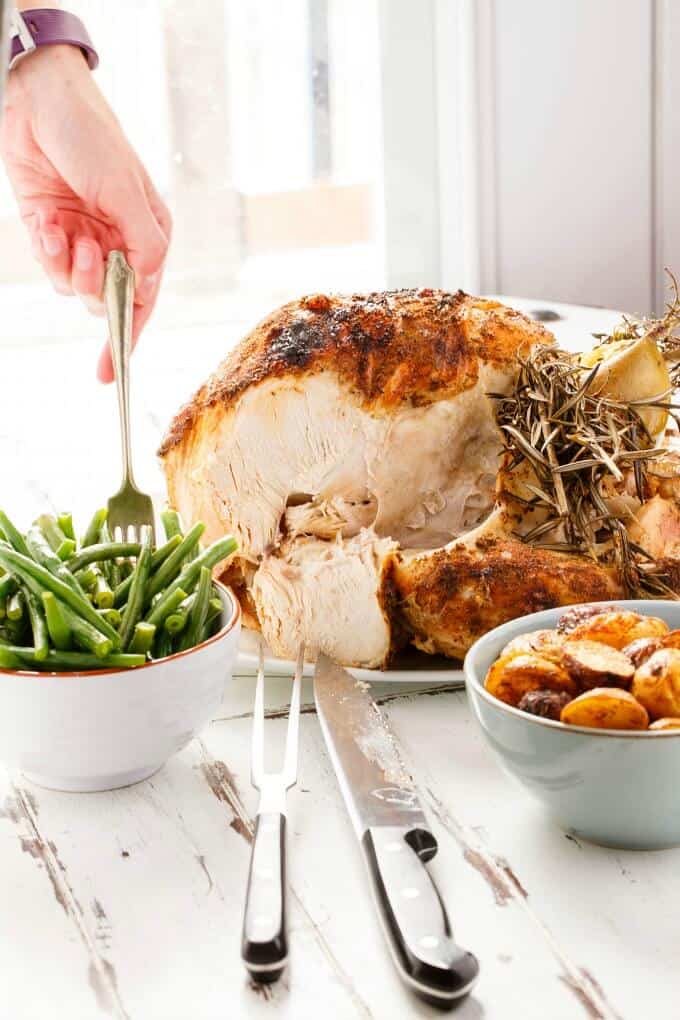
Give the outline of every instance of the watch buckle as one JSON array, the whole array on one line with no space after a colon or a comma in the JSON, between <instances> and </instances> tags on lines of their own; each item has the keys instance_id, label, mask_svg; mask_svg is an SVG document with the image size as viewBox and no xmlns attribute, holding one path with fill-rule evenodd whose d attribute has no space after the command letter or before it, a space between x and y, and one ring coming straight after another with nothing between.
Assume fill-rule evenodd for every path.
<instances>
[{"instance_id":1,"label":"watch buckle","mask_svg":"<svg viewBox=\"0 0 680 1020\"><path fill-rule=\"evenodd\" d=\"M26 21L21 12L16 9L10 12L10 37L17 35L22 46L22 51L15 56L11 61L9 65L10 70L22 59L29 53L37 49L36 44Z\"/></svg>"}]
</instances>

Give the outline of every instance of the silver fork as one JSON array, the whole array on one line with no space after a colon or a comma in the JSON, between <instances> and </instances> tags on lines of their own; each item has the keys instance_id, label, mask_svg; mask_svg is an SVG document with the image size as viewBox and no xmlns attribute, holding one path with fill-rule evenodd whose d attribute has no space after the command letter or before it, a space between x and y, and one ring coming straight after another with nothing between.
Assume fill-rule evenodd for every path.
<instances>
[{"instance_id":1,"label":"silver fork","mask_svg":"<svg viewBox=\"0 0 680 1020\"><path fill-rule=\"evenodd\" d=\"M123 464L123 479L120 490L108 502L108 525L112 537L135 542L141 541L144 528L151 527L152 539L155 544L155 528L152 498L139 490L134 481L131 458L129 403L129 365L131 349L134 288L134 273L121 251L113 251L108 255L104 287L104 299L109 327L112 356L119 405Z\"/></svg>"},{"instance_id":2,"label":"silver fork","mask_svg":"<svg viewBox=\"0 0 680 1020\"><path fill-rule=\"evenodd\" d=\"M252 847L244 916L241 955L249 974L256 982L269 983L276 981L283 972L288 958L288 944L286 922L286 793L297 781L297 769L301 681L304 663L304 645L299 648L291 696L283 770L277 773L266 773L264 769L264 652L260 642L259 664L254 707L251 766L251 782L261 792Z\"/></svg>"}]
</instances>

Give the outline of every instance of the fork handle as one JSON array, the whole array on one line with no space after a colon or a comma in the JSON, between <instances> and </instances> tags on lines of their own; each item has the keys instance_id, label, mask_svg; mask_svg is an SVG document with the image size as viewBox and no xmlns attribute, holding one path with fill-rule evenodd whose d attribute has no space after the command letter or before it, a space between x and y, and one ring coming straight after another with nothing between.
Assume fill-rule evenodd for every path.
<instances>
[{"instance_id":1,"label":"fork handle","mask_svg":"<svg viewBox=\"0 0 680 1020\"><path fill-rule=\"evenodd\" d=\"M108 257L104 285L104 300L108 321L112 358L119 406L124 480L133 483L130 435L129 399L129 365L132 336L133 305L135 281L134 273L121 251L111 251Z\"/></svg>"},{"instance_id":2,"label":"fork handle","mask_svg":"<svg viewBox=\"0 0 680 1020\"><path fill-rule=\"evenodd\" d=\"M252 979L261 983L271 983L279 979L286 965L288 954L288 945L286 925L286 872L285 859L286 819L281 812L264 812L257 815L252 847L244 916L241 953L245 965Z\"/></svg>"}]
</instances>

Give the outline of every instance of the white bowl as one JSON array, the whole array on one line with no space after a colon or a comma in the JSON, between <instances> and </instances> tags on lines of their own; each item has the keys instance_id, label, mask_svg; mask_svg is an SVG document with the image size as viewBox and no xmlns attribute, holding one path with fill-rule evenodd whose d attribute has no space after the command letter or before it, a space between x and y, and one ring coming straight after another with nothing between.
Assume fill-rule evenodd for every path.
<instances>
[{"instance_id":1,"label":"white bowl","mask_svg":"<svg viewBox=\"0 0 680 1020\"><path fill-rule=\"evenodd\" d=\"M521 634L542 628L553 628L568 606L528 615L499 626L478 640L467 654L464 665L469 702L487 742L502 767L528 791L560 826L584 839L607 846L626 849L658 849L680 845L680 730L628 731L571 726L525 713L495 698L484 687L485 674L507 642ZM613 600L617 606L664 619L672 629L680 629L680 602L659 600Z\"/></svg>"},{"instance_id":2,"label":"white bowl","mask_svg":"<svg viewBox=\"0 0 680 1020\"><path fill-rule=\"evenodd\" d=\"M53 673L0 670L0 758L5 765L20 768L28 779L43 787L74 792L91 792L120 788L148 778L208 724L219 706L237 654L241 620L240 606L230 590L216 584L224 607L222 629L208 640L194 648L133 669Z\"/></svg>"}]
</instances>

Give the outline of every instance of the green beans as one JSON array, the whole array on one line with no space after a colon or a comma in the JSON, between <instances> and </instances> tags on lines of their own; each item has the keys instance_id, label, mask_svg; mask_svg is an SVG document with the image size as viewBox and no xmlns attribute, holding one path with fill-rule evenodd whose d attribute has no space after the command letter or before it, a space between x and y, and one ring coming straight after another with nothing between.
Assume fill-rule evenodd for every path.
<instances>
[{"instance_id":1,"label":"green beans","mask_svg":"<svg viewBox=\"0 0 680 1020\"><path fill-rule=\"evenodd\" d=\"M24 589L24 596L28 611L33 638L33 643L36 659L41 660L46 659L49 651L49 635L45 617L41 603L35 595L28 589Z\"/></svg>"},{"instance_id":2,"label":"green beans","mask_svg":"<svg viewBox=\"0 0 680 1020\"><path fill-rule=\"evenodd\" d=\"M162 598L154 608L154 613L160 610L161 615L165 616L163 602L172 598L178 589L189 592L194 588L202 567L205 566L211 569L234 552L237 547L236 540L230 535L216 542L183 568L179 575L165 591Z\"/></svg>"},{"instance_id":3,"label":"green beans","mask_svg":"<svg viewBox=\"0 0 680 1020\"><path fill-rule=\"evenodd\" d=\"M183 561L187 554L198 540L205 529L205 525L199 522L191 528L176 548L159 568L153 576L146 592L146 603L150 602L154 595L163 590L176 576L179 572Z\"/></svg>"},{"instance_id":4,"label":"green beans","mask_svg":"<svg viewBox=\"0 0 680 1020\"><path fill-rule=\"evenodd\" d=\"M25 540L19 531L18 531L4 511L0 510L0 529L4 535L9 545L16 551L26 556L29 555Z\"/></svg>"},{"instance_id":5,"label":"green beans","mask_svg":"<svg viewBox=\"0 0 680 1020\"><path fill-rule=\"evenodd\" d=\"M181 536L176 535L161 547L153 552L151 560L151 569L152 573L157 570L160 566L177 547L181 542ZM115 586L114 595L114 606L121 606L127 599L132 580L131 576L120 582L118 586Z\"/></svg>"},{"instance_id":6,"label":"green beans","mask_svg":"<svg viewBox=\"0 0 680 1020\"><path fill-rule=\"evenodd\" d=\"M180 641L180 650L187 650L200 642L206 622L212 585L212 579L211 570L203 565L200 569L199 579L194 602L190 609L188 626Z\"/></svg>"},{"instance_id":7,"label":"green beans","mask_svg":"<svg viewBox=\"0 0 680 1020\"><path fill-rule=\"evenodd\" d=\"M34 649L11 645L0 646L4 652L15 656L23 665L9 668L26 668L32 667L53 671L71 671L99 669L122 669L138 667L144 664L146 660L144 655L119 653L110 655L104 659L100 659L94 655L82 652L55 651L50 650L46 659L40 661L36 658Z\"/></svg>"},{"instance_id":8,"label":"green beans","mask_svg":"<svg viewBox=\"0 0 680 1020\"><path fill-rule=\"evenodd\" d=\"M152 536L151 529L147 528L145 533L137 566L134 572L127 605L123 615L120 631L121 645L124 651L132 638L136 626L140 619L144 607L145 595L151 565L152 543Z\"/></svg>"},{"instance_id":9,"label":"green beans","mask_svg":"<svg viewBox=\"0 0 680 1020\"><path fill-rule=\"evenodd\" d=\"M32 579L38 582L44 589L51 591L103 634L112 640L114 649L120 647L120 639L118 633L104 620L99 617L96 611L89 602L66 583L33 560L9 548L0 546L0 564L23 580Z\"/></svg>"},{"instance_id":10,"label":"green beans","mask_svg":"<svg viewBox=\"0 0 680 1020\"><path fill-rule=\"evenodd\" d=\"M173 613L187 597L187 593L181 589L176 589L168 599L160 598L147 615L146 622L152 624L157 627L161 626L167 616Z\"/></svg>"},{"instance_id":11,"label":"green beans","mask_svg":"<svg viewBox=\"0 0 680 1020\"><path fill-rule=\"evenodd\" d=\"M201 642L220 625L222 604L212 583L211 569L236 550L236 542L228 536L202 552L199 540L205 529L199 521L184 535L179 515L171 510L164 511L163 523L169 540L154 550L151 529L146 529L141 543L112 541L104 510L96 512L78 548L71 514L41 514L24 536L0 510L0 668L55 671L125 668L167 656Z\"/></svg>"},{"instance_id":12,"label":"green beans","mask_svg":"<svg viewBox=\"0 0 680 1020\"><path fill-rule=\"evenodd\" d=\"M133 635L128 647L129 652L146 655L152 649L157 627L142 621L136 624Z\"/></svg>"},{"instance_id":13,"label":"green beans","mask_svg":"<svg viewBox=\"0 0 680 1020\"><path fill-rule=\"evenodd\" d=\"M161 521L163 525L167 541L176 536L183 537L183 530L179 514L171 508L167 508L160 513Z\"/></svg>"},{"instance_id":14,"label":"green beans","mask_svg":"<svg viewBox=\"0 0 680 1020\"><path fill-rule=\"evenodd\" d=\"M67 537L61 529L53 516L47 514L43 514L36 520L35 524L42 532L51 548L60 560L66 560L72 555L75 550L76 544L74 540Z\"/></svg>"},{"instance_id":15,"label":"green beans","mask_svg":"<svg viewBox=\"0 0 680 1020\"><path fill-rule=\"evenodd\" d=\"M72 514L69 512L63 512L58 514L57 518L57 522L61 530L67 538L73 540L75 546L76 538L73 523Z\"/></svg>"},{"instance_id":16,"label":"green beans","mask_svg":"<svg viewBox=\"0 0 680 1020\"><path fill-rule=\"evenodd\" d=\"M52 592L43 591L42 600L48 630L51 641L57 650L64 651L72 648L72 632L66 621L61 605Z\"/></svg>"},{"instance_id":17,"label":"green beans","mask_svg":"<svg viewBox=\"0 0 680 1020\"><path fill-rule=\"evenodd\" d=\"M81 541L81 546L84 547L94 544L98 541L100 532L103 525L107 521L108 511L105 509L100 509L95 512Z\"/></svg>"},{"instance_id":18,"label":"green beans","mask_svg":"<svg viewBox=\"0 0 680 1020\"><path fill-rule=\"evenodd\" d=\"M113 560L126 557L139 557L141 546L137 543L111 542L92 544L76 555L70 558L67 565L70 570L75 573L92 563L108 560Z\"/></svg>"},{"instance_id":19,"label":"green beans","mask_svg":"<svg viewBox=\"0 0 680 1020\"><path fill-rule=\"evenodd\" d=\"M7 603L6 610L6 615L8 619L15 622L21 620L24 615L25 602L23 593L21 588L11 596Z\"/></svg>"}]
</instances>

